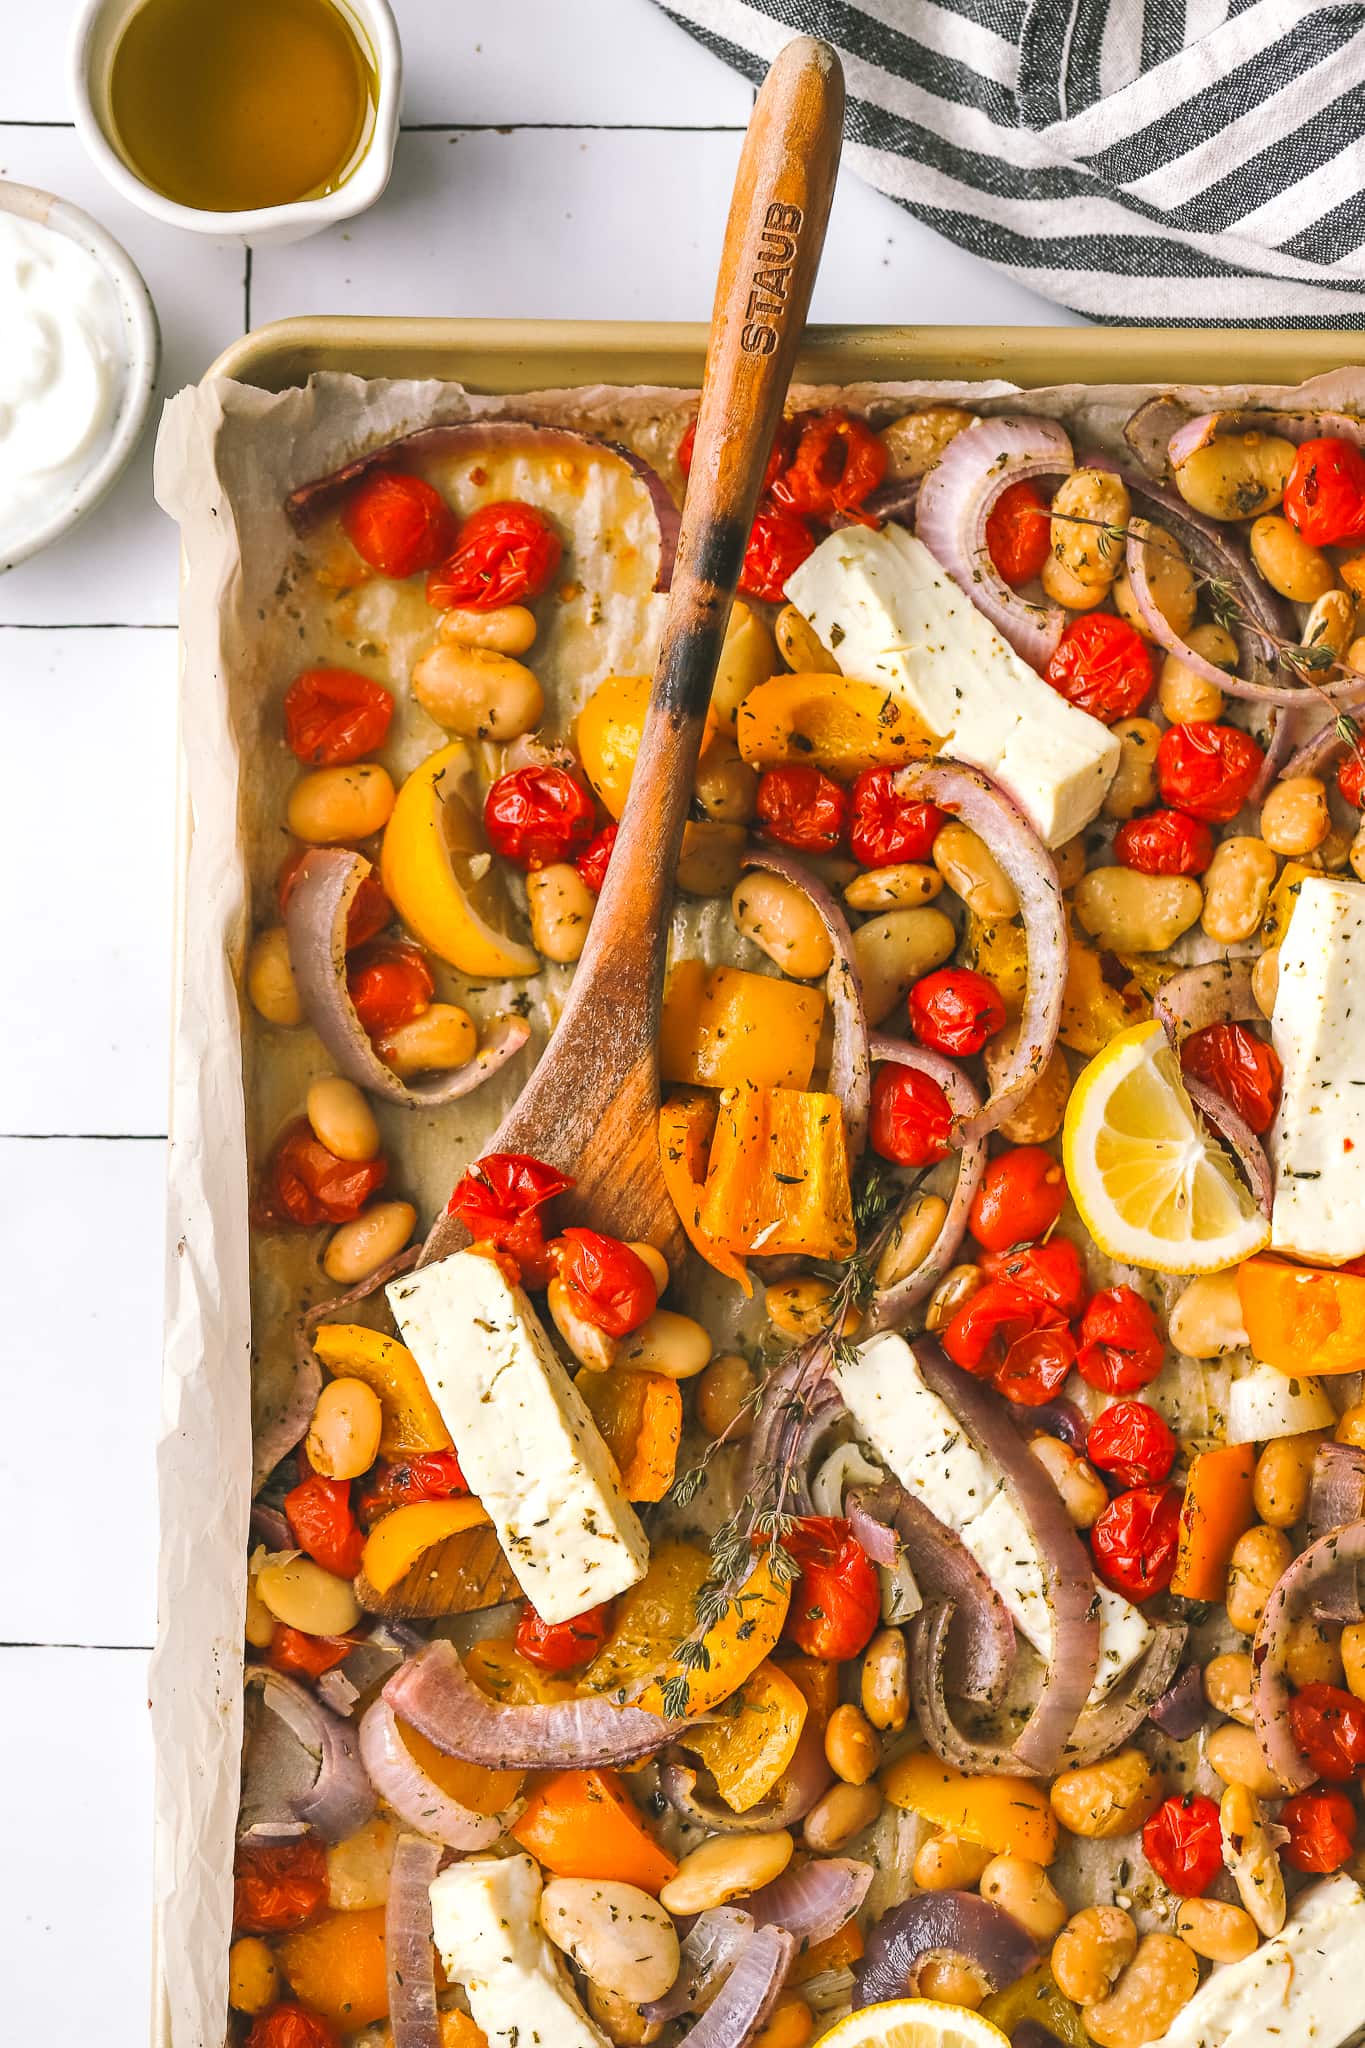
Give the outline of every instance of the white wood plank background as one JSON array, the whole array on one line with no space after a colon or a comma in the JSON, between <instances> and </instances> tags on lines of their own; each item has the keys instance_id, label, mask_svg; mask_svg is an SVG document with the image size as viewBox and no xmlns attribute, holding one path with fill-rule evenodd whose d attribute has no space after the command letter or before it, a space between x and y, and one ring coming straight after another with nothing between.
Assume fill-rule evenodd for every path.
<instances>
[{"instance_id":1,"label":"white wood plank background","mask_svg":"<svg viewBox=\"0 0 1365 2048\"><path fill-rule=\"evenodd\" d=\"M121 486L82 530L0 580L0 674L9 852L0 875L0 1171L7 1236L0 1268L0 1489L9 1549L0 1595L0 1732L11 1834L0 1888L14 1940L6 2003L14 2039L140 2048L148 2022L149 1763L144 1665L153 1632L154 1499L173 831L175 533L150 499L150 436ZM703 319L750 90L643 0L398 0L406 63L405 125L391 189L370 215L297 247L256 251L162 229L103 188L69 127L64 52L72 5L10 0L0 70L0 176L46 187L88 207L128 246L153 289L165 339L164 392L194 378L244 326L291 313L328 311ZM1047 323L1064 316L937 238L849 177L837 197L815 316L848 321Z\"/></svg>"}]
</instances>

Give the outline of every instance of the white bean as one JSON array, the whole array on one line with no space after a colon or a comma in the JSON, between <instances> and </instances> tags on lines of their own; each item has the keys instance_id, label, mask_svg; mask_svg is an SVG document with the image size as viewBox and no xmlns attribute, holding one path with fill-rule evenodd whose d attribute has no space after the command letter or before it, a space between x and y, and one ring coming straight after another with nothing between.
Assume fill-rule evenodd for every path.
<instances>
[{"instance_id":1,"label":"white bean","mask_svg":"<svg viewBox=\"0 0 1365 2048\"><path fill-rule=\"evenodd\" d=\"M553 1877L544 1886L539 1907L541 1925L553 1944L569 1956L593 1983L640 2003L664 1996L677 1976L680 1959L678 1938L670 1914L646 1892L626 1882Z\"/></svg>"}]
</instances>

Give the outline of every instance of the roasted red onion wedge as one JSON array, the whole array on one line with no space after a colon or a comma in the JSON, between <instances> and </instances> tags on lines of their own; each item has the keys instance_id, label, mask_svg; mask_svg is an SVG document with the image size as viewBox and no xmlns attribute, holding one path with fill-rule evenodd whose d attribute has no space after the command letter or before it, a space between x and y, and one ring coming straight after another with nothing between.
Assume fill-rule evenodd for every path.
<instances>
[{"instance_id":1,"label":"roasted red onion wedge","mask_svg":"<svg viewBox=\"0 0 1365 2048\"><path fill-rule=\"evenodd\" d=\"M360 1755L376 1792L403 1822L444 1845L465 1853L492 1847L507 1824L508 1813L486 1816L451 1799L418 1763L404 1743L391 1705L381 1696L367 1709L359 1724Z\"/></svg>"},{"instance_id":2,"label":"roasted red onion wedge","mask_svg":"<svg viewBox=\"0 0 1365 2048\"><path fill-rule=\"evenodd\" d=\"M1365 1521L1354 1521L1317 1539L1292 1561L1269 1596L1253 1644L1252 1704L1254 1724L1268 1768L1289 1791L1304 1791L1319 1775L1295 1742L1288 1708L1292 1692L1286 1665L1294 1625L1312 1614L1320 1596L1333 1597L1342 1578L1353 1588L1365 1557Z\"/></svg>"},{"instance_id":3,"label":"roasted red onion wedge","mask_svg":"<svg viewBox=\"0 0 1365 2048\"><path fill-rule=\"evenodd\" d=\"M392 2048L440 2048L441 2034L438 2010L429 1888L439 1869L442 1852L437 1844L418 1835L402 1834L395 1848L385 1913L385 1947Z\"/></svg>"},{"instance_id":4,"label":"roasted red onion wedge","mask_svg":"<svg viewBox=\"0 0 1365 2048\"><path fill-rule=\"evenodd\" d=\"M793 1937L782 1928L771 1926L757 1930L744 1944L720 1991L685 2036L692 2048L747 2048L761 2031L781 1991L797 1948Z\"/></svg>"},{"instance_id":5,"label":"roasted red onion wedge","mask_svg":"<svg viewBox=\"0 0 1365 2048\"><path fill-rule=\"evenodd\" d=\"M984 1134L960 1138L957 1176L939 1236L918 1266L890 1287L876 1292L864 1316L865 1333L900 1328L912 1309L927 1297L951 1268L966 1232L971 1206L985 1170L986 1146ZM942 1087L955 1118L964 1126L973 1122L981 1110L981 1099L973 1083L956 1063L935 1051L878 1033L869 1040L871 1059L909 1067L925 1073Z\"/></svg>"},{"instance_id":6,"label":"roasted red onion wedge","mask_svg":"<svg viewBox=\"0 0 1365 2048\"><path fill-rule=\"evenodd\" d=\"M1365 420L1348 414L1310 409L1296 411L1256 406L1245 406L1186 417L1170 434L1165 452L1172 468L1178 468L1192 455L1219 435L1255 432L1287 439L1296 445L1321 436L1343 439L1365 448Z\"/></svg>"},{"instance_id":7,"label":"roasted red onion wedge","mask_svg":"<svg viewBox=\"0 0 1365 2048\"><path fill-rule=\"evenodd\" d=\"M1365 1519L1365 1450L1355 1445L1332 1441L1318 1445L1311 1477L1307 1520L1310 1540L1315 1540L1345 1526Z\"/></svg>"},{"instance_id":8,"label":"roasted red onion wedge","mask_svg":"<svg viewBox=\"0 0 1365 2048\"><path fill-rule=\"evenodd\" d=\"M704 2010L713 2001L755 1931L752 1916L739 1908L721 1906L702 1910L681 1942L681 1959L678 1977L665 1995L640 2007L646 2022L661 2022Z\"/></svg>"},{"instance_id":9,"label":"roasted red onion wedge","mask_svg":"<svg viewBox=\"0 0 1365 2048\"><path fill-rule=\"evenodd\" d=\"M823 1941L843 1927L863 1903L875 1873L872 1864L842 1857L821 1857L791 1868L746 1898L746 1907L758 1928L773 1925L785 1928L802 1948Z\"/></svg>"},{"instance_id":10,"label":"roasted red onion wedge","mask_svg":"<svg viewBox=\"0 0 1365 2048\"><path fill-rule=\"evenodd\" d=\"M1199 1114L1232 1153L1262 1214L1269 1217L1273 1201L1274 1181L1268 1158L1258 1136L1226 1099L1213 1088L1191 1076L1184 1076L1184 1085L1190 1100Z\"/></svg>"},{"instance_id":11,"label":"roasted red onion wedge","mask_svg":"<svg viewBox=\"0 0 1365 2048\"><path fill-rule=\"evenodd\" d=\"M291 964L305 1013L341 1073L371 1094L404 1107L430 1109L458 1100L483 1084L523 1047L530 1035L530 1025L520 1016L503 1016L493 1021L477 1054L461 1068L410 1083L404 1082L381 1060L352 1004L347 986L347 928L351 901L371 866L361 855L342 848L313 848L302 861L285 913Z\"/></svg>"},{"instance_id":12,"label":"roasted red onion wedge","mask_svg":"<svg viewBox=\"0 0 1365 2048\"><path fill-rule=\"evenodd\" d=\"M1026 1931L1000 1907L964 1890L918 1893L886 1913L868 1934L864 1954L854 1965L854 2010L887 2001L915 1996L920 1970L930 1958L945 1956L962 1959L977 1971L987 1992L1003 1991L1037 1965L1040 1953Z\"/></svg>"},{"instance_id":13,"label":"roasted red onion wedge","mask_svg":"<svg viewBox=\"0 0 1365 2048\"><path fill-rule=\"evenodd\" d=\"M260 1667L248 1668L245 1684L260 1683L263 1706L283 1722L316 1764L315 1781L307 1793L292 1800L295 1816L328 1842L337 1842L360 1827L375 1812L376 1800L359 1754L355 1728L325 1707L310 1690L289 1677Z\"/></svg>"},{"instance_id":14,"label":"roasted red onion wedge","mask_svg":"<svg viewBox=\"0 0 1365 2048\"><path fill-rule=\"evenodd\" d=\"M1160 985L1153 998L1153 1016L1160 1022L1173 1049L1178 1050L1186 1037L1215 1023L1259 1018L1261 1013L1253 995L1251 964L1245 960L1222 959L1176 972Z\"/></svg>"},{"instance_id":15,"label":"roasted red onion wedge","mask_svg":"<svg viewBox=\"0 0 1365 2048\"><path fill-rule=\"evenodd\" d=\"M956 1695L986 1705L996 1705L1005 1697L1018 1650L1013 1624L995 1588L954 1532L893 1478L874 1489L859 1488L848 1495L847 1512L855 1508L893 1529L924 1599L949 1604L956 1618L945 1644L946 1682Z\"/></svg>"},{"instance_id":16,"label":"roasted red onion wedge","mask_svg":"<svg viewBox=\"0 0 1365 2048\"><path fill-rule=\"evenodd\" d=\"M635 1707L618 1707L604 1697L586 1697L546 1705L510 1706L493 1702L472 1683L452 1643L439 1638L429 1643L388 1681L382 1695L394 1712L445 1753L490 1769L561 1769L623 1765L638 1761L679 1738L689 1724L668 1720Z\"/></svg>"},{"instance_id":17,"label":"roasted red onion wedge","mask_svg":"<svg viewBox=\"0 0 1365 2048\"><path fill-rule=\"evenodd\" d=\"M1174 1740L1185 1741L1195 1735L1204 1724L1208 1715L1202 1670L1198 1664L1190 1663L1180 1670L1148 1711L1148 1719L1164 1734Z\"/></svg>"},{"instance_id":18,"label":"roasted red onion wedge","mask_svg":"<svg viewBox=\"0 0 1365 2048\"><path fill-rule=\"evenodd\" d=\"M1084 1708L1066 1745L1065 1763L1069 1767L1087 1765L1112 1754L1131 1738L1167 1696L1188 1633L1183 1624L1163 1623L1156 1625L1151 1643L1135 1668L1113 1686L1101 1700Z\"/></svg>"},{"instance_id":19,"label":"roasted red onion wedge","mask_svg":"<svg viewBox=\"0 0 1365 2048\"><path fill-rule=\"evenodd\" d=\"M739 1814L721 1800L709 1773L697 1767L681 1750L669 1750L659 1763L660 1790L681 1818L712 1833L750 1833L790 1827L802 1820L830 1784L833 1775L820 1747L799 1741L791 1763L770 1792L756 1804Z\"/></svg>"}]
</instances>

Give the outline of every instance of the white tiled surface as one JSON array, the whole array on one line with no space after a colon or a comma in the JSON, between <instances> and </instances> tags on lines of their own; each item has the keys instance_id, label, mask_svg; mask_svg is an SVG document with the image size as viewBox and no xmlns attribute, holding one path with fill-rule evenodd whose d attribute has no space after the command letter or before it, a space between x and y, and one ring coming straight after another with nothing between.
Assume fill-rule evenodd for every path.
<instances>
[{"instance_id":1,"label":"white tiled surface","mask_svg":"<svg viewBox=\"0 0 1365 2048\"><path fill-rule=\"evenodd\" d=\"M0 1167L8 1232L0 1273L0 1490L10 1547L0 1595L0 1753L5 1757L14 1895L7 2009L13 2038L134 2048L146 2042L150 1767L145 1710L145 1654L151 1640L166 1027L172 893L175 537L149 496L150 441L113 497L67 541L0 579L0 708L10 853L0 869ZM125 242L150 282L165 336L164 390L194 377L247 323L303 311L704 318L749 89L641 0L398 0L407 68L406 121L391 192L369 217L294 248L256 252L161 230L101 187L68 126L64 51L72 0L8 0L0 78L0 176L46 186L89 207ZM840 188L816 302L817 317L854 321L1048 322L1056 311L957 252L850 178Z\"/></svg>"}]
</instances>

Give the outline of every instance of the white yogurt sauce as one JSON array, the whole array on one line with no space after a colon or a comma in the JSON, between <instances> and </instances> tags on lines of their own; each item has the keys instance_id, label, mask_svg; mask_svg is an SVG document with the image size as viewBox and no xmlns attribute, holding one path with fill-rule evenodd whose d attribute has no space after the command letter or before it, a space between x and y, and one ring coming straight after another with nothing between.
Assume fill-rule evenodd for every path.
<instances>
[{"instance_id":1,"label":"white yogurt sauce","mask_svg":"<svg viewBox=\"0 0 1365 2048\"><path fill-rule=\"evenodd\" d=\"M51 228L0 209L0 556L58 514L106 447L121 408L128 371L127 330L114 283L94 257L71 239Z\"/></svg>"}]
</instances>

